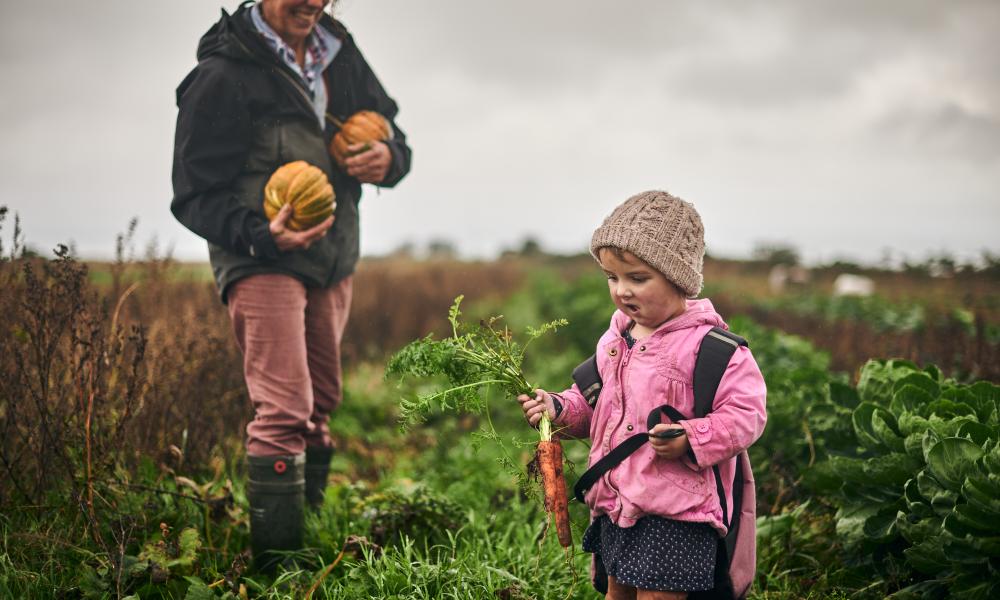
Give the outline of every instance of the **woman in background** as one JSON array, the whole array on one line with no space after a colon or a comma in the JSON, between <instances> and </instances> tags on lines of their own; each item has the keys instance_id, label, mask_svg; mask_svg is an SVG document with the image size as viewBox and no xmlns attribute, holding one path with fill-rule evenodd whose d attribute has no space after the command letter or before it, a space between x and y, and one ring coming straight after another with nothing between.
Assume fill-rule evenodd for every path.
<instances>
[{"instance_id":1,"label":"woman in background","mask_svg":"<svg viewBox=\"0 0 1000 600\"><path fill-rule=\"evenodd\" d=\"M233 15L224 14L199 41L196 66L177 88L178 115L174 150L172 212L179 221L208 242L210 259L222 301L226 303L244 360L244 374L255 417L246 429L252 552L258 569L273 570L278 560L271 551L301 549L304 504L320 505L333 451L326 420L342 399L340 346L351 303L351 279L359 254L359 204L362 182L391 188L409 172L411 152L394 120L399 108L377 79L345 27L326 12L330 0L263 0L243 3ZM285 225L292 214L288 205L270 223L263 212L263 189L270 175L281 165L301 159L323 170L337 194L335 214L310 229L295 232ZM354 154L341 169L327 151L336 129L332 124L362 110L377 111L390 122L394 135L387 141L349 148Z\"/></svg>"}]
</instances>

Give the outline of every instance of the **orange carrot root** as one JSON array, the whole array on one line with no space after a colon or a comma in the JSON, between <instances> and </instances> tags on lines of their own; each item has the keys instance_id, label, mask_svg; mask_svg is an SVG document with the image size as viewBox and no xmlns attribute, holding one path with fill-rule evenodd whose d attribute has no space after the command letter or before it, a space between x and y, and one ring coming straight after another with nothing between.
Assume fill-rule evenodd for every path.
<instances>
[{"instance_id":1,"label":"orange carrot root","mask_svg":"<svg viewBox=\"0 0 1000 600\"><path fill-rule=\"evenodd\" d=\"M568 510L568 500L565 480L563 476L563 457L561 445L558 441L539 441L537 448L537 457L540 471L542 476L545 510L553 515L555 520L558 539L561 546L565 548L572 546L572 538Z\"/></svg>"}]
</instances>

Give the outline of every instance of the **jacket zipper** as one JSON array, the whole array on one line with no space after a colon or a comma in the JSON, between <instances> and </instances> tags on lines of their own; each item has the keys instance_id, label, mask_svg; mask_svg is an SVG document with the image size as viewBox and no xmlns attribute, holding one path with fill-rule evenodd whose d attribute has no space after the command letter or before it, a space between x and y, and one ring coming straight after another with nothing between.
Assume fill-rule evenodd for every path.
<instances>
[{"instance_id":1,"label":"jacket zipper","mask_svg":"<svg viewBox=\"0 0 1000 600\"><path fill-rule=\"evenodd\" d=\"M300 98L305 101L306 105L309 107L311 115L316 116L312 106L312 100L309 96L308 92L303 88L294 75L289 73L285 70L288 68L283 66L279 68L278 72L286 78L299 94ZM311 122L319 129L314 118Z\"/></svg>"},{"instance_id":2,"label":"jacket zipper","mask_svg":"<svg viewBox=\"0 0 1000 600\"><path fill-rule=\"evenodd\" d=\"M298 96L304 103L303 108L308 108L308 113L315 118L315 112L312 105L312 101L307 90L301 84L297 79L296 75L290 71L290 67L277 60L273 61L278 71L292 86L298 94ZM240 38L238 34L234 34L233 38L248 55L256 57L257 56ZM323 132L316 122L316 119L309 119L314 127L322 134Z\"/></svg>"},{"instance_id":3,"label":"jacket zipper","mask_svg":"<svg viewBox=\"0 0 1000 600\"><path fill-rule=\"evenodd\" d=\"M626 349L623 355L619 368L619 378L621 393L621 408L619 420L612 429L613 432L617 431L620 427L624 419L625 407L625 372L629 362L632 351L626 344ZM605 476L608 486L614 490L616 502L616 512L621 512L622 505L620 492L616 485L612 482L611 475L615 472L615 468L611 468Z\"/></svg>"}]
</instances>

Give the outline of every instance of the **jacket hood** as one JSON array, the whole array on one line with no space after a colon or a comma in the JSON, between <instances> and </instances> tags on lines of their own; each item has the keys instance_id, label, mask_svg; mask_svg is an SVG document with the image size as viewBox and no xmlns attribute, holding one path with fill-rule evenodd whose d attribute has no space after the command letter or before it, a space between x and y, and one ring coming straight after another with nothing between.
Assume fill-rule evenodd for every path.
<instances>
[{"instance_id":1,"label":"jacket hood","mask_svg":"<svg viewBox=\"0 0 1000 600\"><path fill-rule=\"evenodd\" d=\"M683 314L662 324L652 335L656 336L684 329L695 328L706 325L729 329L722 318L716 311L710 300L706 298L692 300L686 300L687 307ZM632 319L620 310L616 310L612 317L610 329L617 335L628 326Z\"/></svg>"},{"instance_id":2,"label":"jacket hood","mask_svg":"<svg viewBox=\"0 0 1000 600\"><path fill-rule=\"evenodd\" d=\"M197 51L197 58L200 62L210 57L220 55L235 59L250 60L253 56L252 45L247 45L247 38L252 38L249 17L249 10L252 3L243 3L232 16L223 9L220 18L200 39ZM251 39L251 44L257 40Z\"/></svg>"}]
</instances>

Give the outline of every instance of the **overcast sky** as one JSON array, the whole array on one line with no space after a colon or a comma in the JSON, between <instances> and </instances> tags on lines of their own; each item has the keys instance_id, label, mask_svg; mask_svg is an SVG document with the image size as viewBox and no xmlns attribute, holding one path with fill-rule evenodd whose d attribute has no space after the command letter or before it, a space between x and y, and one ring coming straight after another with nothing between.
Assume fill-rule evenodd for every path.
<instances>
[{"instance_id":1,"label":"overcast sky","mask_svg":"<svg viewBox=\"0 0 1000 600\"><path fill-rule=\"evenodd\" d=\"M385 253L404 243L448 239L467 256L488 256L535 236L547 250L584 252L593 230L612 208L633 193L657 187L691 201L703 216L710 253L744 256L761 241L791 243L811 262L843 257L876 262L886 250L915 259L945 250L964 258L1000 247L1000 1L774 1L408 0L342 0L336 9L401 110L398 120L414 150L413 172L393 191L367 187L362 202L362 252ZM175 87L194 65L197 40L225 8L233 11L238 2L210 0L107 0L80 2L36 0L0 4L0 202L20 215L29 245L43 249L71 241L83 257L112 257L115 236L138 216L138 246L154 238L181 259L207 259L204 242L175 222L169 211ZM9 220L1 238L9 245Z\"/></svg>"}]
</instances>

